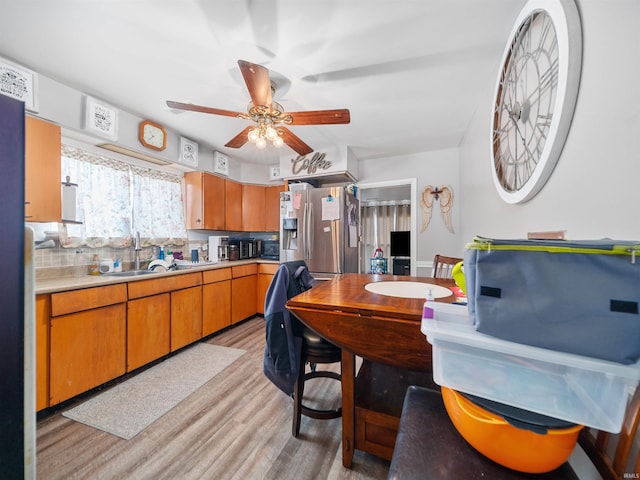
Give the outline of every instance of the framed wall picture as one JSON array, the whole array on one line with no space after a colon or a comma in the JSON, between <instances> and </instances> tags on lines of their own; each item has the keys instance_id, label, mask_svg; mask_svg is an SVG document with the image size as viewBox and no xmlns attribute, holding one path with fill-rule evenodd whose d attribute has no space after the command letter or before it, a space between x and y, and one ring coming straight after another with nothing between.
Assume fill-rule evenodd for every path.
<instances>
[{"instance_id":1,"label":"framed wall picture","mask_svg":"<svg viewBox=\"0 0 640 480\"><path fill-rule=\"evenodd\" d=\"M229 172L229 162L227 157L219 152L216 151L214 154L214 172L223 175L228 176Z\"/></svg>"},{"instance_id":2,"label":"framed wall picture","mask_svg":"<svg viewBox=\"0 0 640 480\"><path fill-rule=\"evenodd\" d=\"M194 168L198 166L198 143L195 142L184 137L180 137L179 156L178 162L182 164L187 165Z\"/></svg>"},{"instance_id":3,"label":"framed wall picture","mask_svg":"<svg viewBox=\"0 0 640 480\"><path fill-rule=\"evenodd\" d=\"M85 100L85 130L92 133L97 134L112 140L117 140L118 116L118 111L113 107L86 95Z\"/></svg>"},{"instance_id":4,"label":"framed wall picture","mask_svg":"<svg viewBox=\"0 0 640 480\"><path fill-rule=\"evenodd\" d=\"M30 70L11 64L0 59L0 94L2 94L24 102L26 110L37 113L39 109L37 90L37 74Z\"/></svg>"},{"instance_id":5,"label":"framed wall picture","mask_svg":"<svg viewBox=\"0 0 640 480\"><path fill-rule=\"evenodd\" d=\"M272 180L277 180L282 178L281 174L280 173L280 166L278 165L271 165L269 168L269 179Z\"/></svg>"}]
</instances>

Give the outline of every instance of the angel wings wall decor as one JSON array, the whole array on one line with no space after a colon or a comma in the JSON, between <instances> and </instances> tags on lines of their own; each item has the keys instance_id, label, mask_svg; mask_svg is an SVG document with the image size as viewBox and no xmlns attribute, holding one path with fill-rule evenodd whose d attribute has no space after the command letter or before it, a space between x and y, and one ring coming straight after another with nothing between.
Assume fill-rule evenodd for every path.
<instances>
[{"instance_id":1,"label":"angel wings wall decor","mask_svg":"<svg viewBox=\"0 0 640 480\"><path fill-rule=\"evenodd\" d=\"M425 231L431 219L434 202L440 201L440 210L446 227L452 234L455 233L452 222L451 214L454 196L452 187L448 185L439 186L434 189L431 185L427 185L424 189L421 195L422 219L421 233Z\"/></svg>"}]
</instances>

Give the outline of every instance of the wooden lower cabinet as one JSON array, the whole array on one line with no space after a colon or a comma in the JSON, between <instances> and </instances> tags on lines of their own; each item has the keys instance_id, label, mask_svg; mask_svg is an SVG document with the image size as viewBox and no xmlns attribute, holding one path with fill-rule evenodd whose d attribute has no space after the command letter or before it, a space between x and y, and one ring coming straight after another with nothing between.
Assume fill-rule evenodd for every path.
<instances>
[{"instance_id":1,"label":"wooden lower cabinet","mask_svg":"<svg viewBox=\"0 0 640 480\"><path fill-rule=\"evenodd\" d=\"M203 272L202 303L202 337L207 336L231 325L231 268L226 268L207 271Z\"/></svg>"},{"instance_id":2,"label":"wooden lower cabinet","mask_svg":"<svg viewBox=\"0 0 640 480\"><path fill-rule=\"evenodd\" d=\"M174 351L198 340L202 337L202 286L197 286L171 292L171 351Z\"/></svg>"},{"instance_id":3,"label":"wooden lower cabinet","mask_svg":"<svg viewBox=\"0 0 640 480\"><path fill-rule=\"evenodd\" d=\"M365 359L355 379L355 449L364 451L387 460L391 460L399 427L405 393L409 386L416 385L437 390L439 388L433 381L431 372L416 372L396 367L376 363Z\"/></svg>"},{"instance_id":4,"label":"wooden lower cabinet","mask_svg":"<svg viewBox=\"0 0 640 480\"><path fill-rule=\"evenodd\" d=\"M257 264L249 264L235 267L232 267L232 277L231 296L232 300L231 307L231 319L232 325L256 314L257 278Z\"/></svg>"},{"instance_id":5,"label":"wooden lower cabinet","mask_svg":"<svg viewBox=\"0 0 640 480\"><path fill-rule=\"evenodd\" d=\"M275 273L280 265L278 264L259 264L258 267L257 288L256 299L257 300L256 307L257 312L264 315L264 306L266 297L266 293Z\"/></svg>"},{"instance_id":6,"label":"wooden lower cabinet","mask_svg":"<svg viewBox=\"0 0 640 480\"><path fill-rule=\"evenodd\" d=\"M36 295L36 317L35 321L36 349L36 411L40 411L49 406L49 337L50 305L50 295Z\"/></svg>"},{"instance_id":7,"label":"wooden lower cabinet","mask_svg":"<svg viewBox=\"0 0 640 480\"><path fill-rule=\"evenodd\" d=\"M126 302L51 318L50 339L50 404L54 405L102 384L125 373L126 343Z\"/></svg>"},{"instance_id":8,"label":"wooden lower cabinet","mask_svg":"<svg viewBox=\"0 0 640 480\"><path fill-rule=\"evenodd\" d=\"M132 371L165 355L170 353L171 313L171 300L169 292L161 294L130 300L127 306L127 372Z\"/></svg>"}]
</instances>

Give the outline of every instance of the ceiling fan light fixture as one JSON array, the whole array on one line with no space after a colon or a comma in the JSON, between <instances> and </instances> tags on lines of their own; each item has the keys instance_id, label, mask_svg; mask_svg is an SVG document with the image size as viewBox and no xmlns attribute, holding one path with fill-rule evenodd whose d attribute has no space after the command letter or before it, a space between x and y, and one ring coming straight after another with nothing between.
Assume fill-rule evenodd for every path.
<instances>
[{"instance_id":1,"label":"ceiling fan light fixture","mask_svg":"<svg viewBox=\"0 0 640 480\"><path fill-rule=\"evenodd\" d=\"M278 134L276 130L272 125L268 125L266 128L266 133L265 131L266 138L272 141L277 137L278 137Z\"/></svg>"},{"instance_id":2,"label":"ceiling fan light fixture","mask_svg":"<svg viewBox=\"0 0 640 480\"><path fill-rule=\"evenodd\" d=\"M273 145L278 148L282 147L284 143L283 139L279 136L275 136L277 137L273 139Z\"/></svg>"},{"instance_id":3,"label":"ceiling fan light fixture","mask_svg":"<svg viewBox=\"0 0 640 480\"><path fill-rule=\"evenodd\" d=\"M253 122L253 126L247 126L237 135L224 145L231 148L239 148L249 142L255 144L257 148L264 149L271 143L276 148L286 144L301 156L314 151L284 125L319 125L346 124L350 123L350 114L348 109L317 110L287 113L281 104L273 100L276 89L276 84L269 76L269 70L263 66L251 63L240 59L238 64L249 93L251 100L248 104L246 113L179 102L167 101L167 106L174 109L191 111L237 118Z\"/></svg>"},{"instance_id":4,"label":"ceiling fan light fixture","mask_svg":"<svg viewBox=\"0 0 640 480\"><path fill-rule=\"evenodd\" d=\"M247 136L248 136L249 141L256 143L260 137L260 132L257 126L251 130L250 131Z\"/></svg>"},{"instance_id":5,"label":"ceiling fan light fixture","mask_svg":"<svg viewBox=\"0 0 640 480\"><path fill-rule=\"evenodd\" d=\"M263 149L266 147L267 143L266 139L264 137L260 137L255 143L256 143L256 147L259 149Z\"/></svg>"}]
</instances>

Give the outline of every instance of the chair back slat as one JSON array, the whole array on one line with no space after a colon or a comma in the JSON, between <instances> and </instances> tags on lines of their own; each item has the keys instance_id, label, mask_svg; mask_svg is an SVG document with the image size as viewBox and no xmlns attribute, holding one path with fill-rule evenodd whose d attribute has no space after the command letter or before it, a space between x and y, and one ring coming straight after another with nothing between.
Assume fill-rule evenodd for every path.
<instances>
[{"instance_id":1,"label":"chair back slat","mask_svg":"<svg viewBox=\"0 0 640 480\"><path fill-rule=\"evenodd\" d=\"M458 263L462 261L462 258L444 256L442 255L435 255L433 263L432 276L434 278L446 278L451 279L453 267Z\"/></svg>"}]
</instances>

